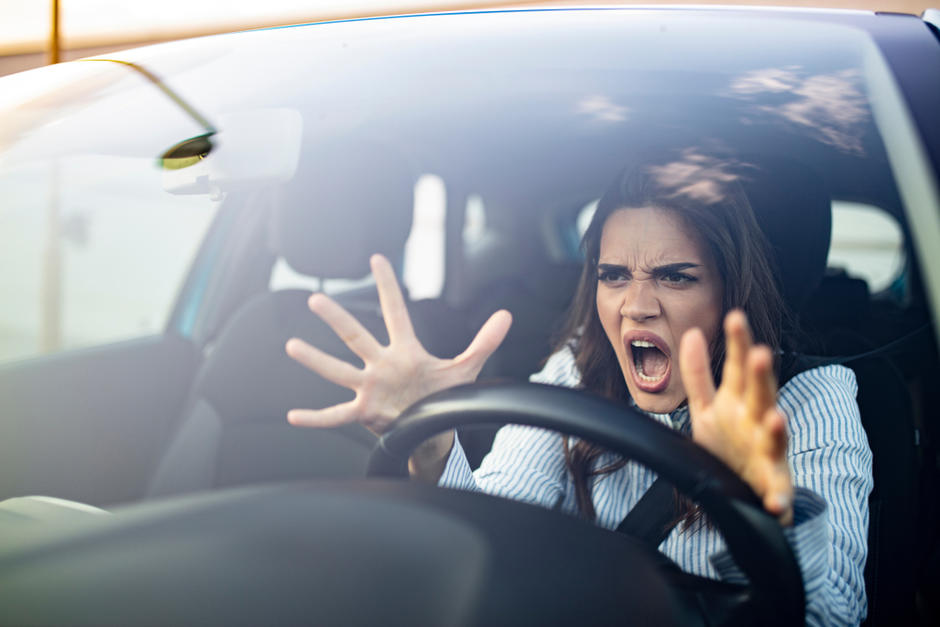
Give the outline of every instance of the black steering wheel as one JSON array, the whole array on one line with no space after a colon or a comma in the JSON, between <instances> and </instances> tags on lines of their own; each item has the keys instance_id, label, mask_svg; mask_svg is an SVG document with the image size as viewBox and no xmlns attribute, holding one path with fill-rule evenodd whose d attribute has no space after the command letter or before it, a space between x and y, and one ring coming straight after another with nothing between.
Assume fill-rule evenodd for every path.
<instances>
[{"instance_id":1,"label":"black steering wheel","mask_svg":"<svg viewBox=\"0 0 940 627\"><path fill-rule=\"evenodd\" d=\"M609 450L649 467L702 507L711 522L722 532L730 553L750 582L731 603L725 590L724 601L716 601L722 615L734 623L759 617L762 623L801 625L805 622L805 596L799 565L777 521L762 508L760 501L747 484L717 458L682 435L644 415L632 407L568 388L528 383L492 383L463 386L439 392L411 406L396 422L394 428L380 439L369 460L368 475L375 477L407 477L407 458L419 444L435 434L461 426L501 423L513 423L558 431L602 445ZM708 580L701 580L704 589Z\"/></svg>"}]
</instances>

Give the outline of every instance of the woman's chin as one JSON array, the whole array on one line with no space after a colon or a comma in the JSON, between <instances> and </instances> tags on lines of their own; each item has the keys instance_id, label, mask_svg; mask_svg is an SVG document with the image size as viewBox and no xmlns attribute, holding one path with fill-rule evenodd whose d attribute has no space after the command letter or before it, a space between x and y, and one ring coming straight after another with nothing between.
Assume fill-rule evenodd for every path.
<instances>
[{"instance_id":1,"label":"woman's chin","mask_svg":"<svg viewBox=\"0 0 940 627\"><path fill-rule=\"evenodd\" d=\"M629 385L628 386L629 391L633 400L639 409L649 413L664 414L670 413L676 409L683 403L685 399L683 395L679 395L673 392L668 388L660 392L653 393L644 391Z\"/></svg>"}]
</instances>

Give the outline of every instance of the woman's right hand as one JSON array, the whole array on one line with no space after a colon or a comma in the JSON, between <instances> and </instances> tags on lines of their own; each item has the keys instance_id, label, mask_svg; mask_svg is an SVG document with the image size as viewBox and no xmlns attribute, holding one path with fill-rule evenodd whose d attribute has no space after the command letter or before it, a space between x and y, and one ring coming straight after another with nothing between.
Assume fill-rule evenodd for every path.
<instances>
[{"instance_id":1,"label":"woman's right hand","mask_svg":"<svg viewBox=\"0 0 940 627\"><path fill-rule=\"evenodd\" d=\"M324 294L318 293L311 296L308 303L311 310L323 319L351 350L363 360L365 366L361 369L328 354L297 338L291 338L286 344L286 351L289 356L326 379L355 391L355 398L348 402L321 409L293 409L288 412L288 420L293 425L313 427L334 427L356 421L379 435L387 431L402 411L415 402L435 392L475 380L485 362L502 342L512 322L508 311L499 310L490 317L464 352L452 359L440 359L428 354L415 335L403 296L390 263L382 255L373 255L370 262L377 285L381 307L389 337L389 345L383 346L348 312Z\"/></svg>"}]
</instances>

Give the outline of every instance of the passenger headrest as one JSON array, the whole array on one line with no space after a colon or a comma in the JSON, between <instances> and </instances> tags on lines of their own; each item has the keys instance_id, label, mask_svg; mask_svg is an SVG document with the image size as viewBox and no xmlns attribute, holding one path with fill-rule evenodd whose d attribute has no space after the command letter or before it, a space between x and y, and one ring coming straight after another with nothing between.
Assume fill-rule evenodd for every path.
<instances>
[{"instance_id":1,"label":"passenger headrest","mask_svg":"<svg viewBox=\"0 0 940 627\"><path fill-rule=\"evenodd\" d=\"M374 144L336 142L305 149L294 178L281 189L271 224L269 241L272 252L283 257L290 267L300 273L321 278L361 279L369 273L368 259L372 253L382 253L394 262L400 259L411 228L415 177L402 156L385 146Z\"/></svg>"},{"instance_id":2,"label":"passenger headrest","mask_svg":"<svg viewBox=\"0 0 940 627\"><path fill-rule=\"evenodd\" d=\"M740 171L740 180L745 189L758 222L770 244L779 274L782 296L793 312L799 312L824 276L831 237L832 220L830 196L823 182L813 170L794 161L780 158L745 156Z\"/></svg>"}]
</instances>

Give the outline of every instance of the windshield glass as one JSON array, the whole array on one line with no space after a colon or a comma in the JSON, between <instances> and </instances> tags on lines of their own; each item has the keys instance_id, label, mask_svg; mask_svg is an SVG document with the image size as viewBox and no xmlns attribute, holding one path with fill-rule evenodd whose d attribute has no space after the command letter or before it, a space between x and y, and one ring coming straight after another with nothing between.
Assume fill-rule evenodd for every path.
<instances>
[{"instance_id":1,"label":"windshield glass","mask_svg":"<svg viewBox=\"0 0 940 627\"><path fill-rule=\"evenodd\" d=\"M198 247L218 206L261 190L267 203L305 202L310 212L338 211L345 199L319 196L311 181L338 159L362 164L343 173L367 186L377 170L394 163L420 202L407 201L413 231L404 271L421 295L444 294L452 303L468 302L479 288L501 277L531 276L542 262L570 268L578 263L579 212L595 200L621 169L655 154L663 156L660 175L699 194L711 193L701 178L741 177L748 168L781 162L803 169L833 202L863 203L881 238L842 232L859 221L836 218L831 263L864 280L872 278L839 247L877 249L890 260L890 277L880 273L869 287L899 301L910 297L904 268L909 249L901 199L871 98L885 89L883 62L868 34L847 26L781 18L714 19L708 12L663 20L653 14L626 22L599 19L592 13L548 12L445 16L328 24L256 32L121 53L122 64L87 62L46 70L49 88L9 107L0 147L0 219L4 240L3 278L3 360L157 331L165 327ZM210 155L178 170L160 169L156 158L172 145L205 132L207 123L217 130ZM269 286L322 285L281 252L275 251ZM147 70L200 114L197 118L129 63ZM110 318L130 304L104 304L103 295L135 303L120 323ZM191 317L205 303L190 300ZM187 335L195 322L173 327ZM791 215L801 220L796 193ZM876 226L886 220L896 226L890 232Z\"/></svg>"},{"instance_id":2,"label":"windshield glass","mask_svg":"<svg viewBox=\"0 0 940 627\"><path fill-rule=\"evenodd\" d=\"M144 48L0 79L0 498L43 494L110 507L141 501L81 538L76 560L87 554L87 539L118 542L120 564L166 569L179 591L197 590L180 571L226 585L234 545L265 558L293 530L307 553L331 542L310 535L306 513L324 522L318 490L395 504L396 483L360 481L386 455L388 468L441 486L483 490L472 497L423 486L419 509L452 497L468 513L503 497L550 509L532 515L617 529L658 473L705 508L661 491L674 533L648 539L688 574L754 583L753 599L825 622L856 624L868 613L874 624L904 615L872 594L914 602L914 573L925 573L918 599L928 599L935 525L937 344L931 331L940 317L940 232L935 127L937 54L935 34L916 16L773 9L615 9L512 10L355 20L229 34ZM794 556L747 550L745 525L709 526L712 511L747 512L748 485L769 514L794 530ZM246 541L211 543L225 559L188 550L185 529L216 531L203 514L250 511L277 491L291 502L283 511L264 507L271 529L245 517ZM578 590L630 579L622 563L568 565L571 551L555 556ZM396 537L399 525L429 535L419 519L354 515ZM76 573L89 591L101 578L58 566L46 546L33 553L51 572ZM445 429L412 451L410 438L436 416ZM134 528L156 533L154 544L127 542L123 517ZM13 535L9 565L32 569ZM682 587L695 609L726 608ZM508 590L484 574L500 612ZM348 537L367 553L358 536L380 537L354 524ZM59 585L70 595L109 610L113 606ZM321 566L287 551L290 567ZM620 422L624 401L643 414ZM216 596L226 609L240 608L225 591ZM352 564L389 564L380 554ZM169 538L182 550L162 559ZM557 597L582 614L579 598ZM677 444L660 447L647 429ZM164 594L154 607L178 609Z\"/></svg>"}]
</instances>

